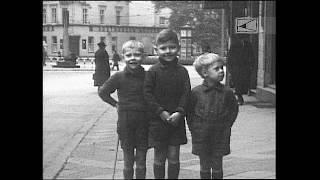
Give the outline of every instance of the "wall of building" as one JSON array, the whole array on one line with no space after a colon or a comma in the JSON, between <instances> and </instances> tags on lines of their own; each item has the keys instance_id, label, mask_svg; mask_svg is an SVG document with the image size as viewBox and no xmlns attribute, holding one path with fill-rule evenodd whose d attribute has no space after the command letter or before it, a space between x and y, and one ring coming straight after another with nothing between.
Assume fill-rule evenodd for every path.
<instances>
[{"instance_id":1,"label":"wall of building","mask_svg":"<svg viewBox=\"0 0 320 180\"><path fill-rule=\"evenodd\" d=\"M46 39L48 56L58 56L58 52L64 50L61 48L63 36L62 13L62 8L67 8L69 12L69 25L68 30L69 36L80 36L79 45L79 57L90 57L94 56L94 52L98 49L97 43L100 42L100 37L105 37L105 42L107 45L106 49L110 55L112 51L112 45L119 52L121 51L122 45L125 42L133 38L144 43L147 54L153 54L153 49L152 44L158 32L168 26L166 25L160 27L158 19L162 13L166 13L165 16L168 17L168 10L161 11L156 15L154 14L153 5L149 3L149 6L142 6L141 3L147 4L147 1L138 1L134 3L140 3L140 9L134 9L139 6L131 6L132 13L137 13L142 12L151 14L150 18L146 18L145 16L135 16L137 20L130 24L130 3L127 1L74 1L74 3L69 2L48 1L44 1L42 7L46 9L47 15L47 22L43 24L43 35ZM88 11L88 24L83 24L82 9L87 7ZM54 6L57 10L57 22L52 24L51 15L51 10ZM122 6L120 25L116 25L116 9ZM94 48L93 52L89 52L88 43L89 36L94 38ZM105 8L105 23L101 24L100 19L100 9ZM57 51L53 51L52 37L57 36ZM86 43L86 48L81 47L84 39ZM135 22L144 22L139 26L135 26ZM141 8L148 9L148 12L141 9ZM126 32L126 28L132 29Z\"/></svg>"}]
</instances>

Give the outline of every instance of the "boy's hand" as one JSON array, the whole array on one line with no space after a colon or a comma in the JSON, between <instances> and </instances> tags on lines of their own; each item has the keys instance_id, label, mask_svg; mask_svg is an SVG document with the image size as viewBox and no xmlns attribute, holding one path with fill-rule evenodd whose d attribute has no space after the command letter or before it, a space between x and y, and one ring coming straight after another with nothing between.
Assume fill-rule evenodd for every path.
<instances>
[{"instance_id":1,"label":"boy's hand","mask_svg":"<svg viewBox=\"0 0 320 180\"><path fill-rule=\"evenodd\" d=\"M176 112L172 114L171 115L169 118L169 123L173 125L173 126L177 126L180 118L181 117L181 113L180 112Z\"/></svg>"},{"instance_id":2,"label":"boy's hand","mask_svg":"<svg viewBox=\"0 0 320 180\"><path fill-rule=\"evenodd\" d=\"M162 111L162 113L160 115L161 119L166 122L169 120L170 116L170 114L166 111Z\"/></svg>"}]
</instances>

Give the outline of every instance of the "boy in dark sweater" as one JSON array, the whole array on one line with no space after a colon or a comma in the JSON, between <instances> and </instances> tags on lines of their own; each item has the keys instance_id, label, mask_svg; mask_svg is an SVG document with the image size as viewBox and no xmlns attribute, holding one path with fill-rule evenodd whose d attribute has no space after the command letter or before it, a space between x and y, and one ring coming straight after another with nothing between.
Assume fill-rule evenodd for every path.
<instances>
[{"instance_id":1,"label":"boy in dark sweater","mask_svg":"<svg viewBox=\"0 0 320 180\"><path fill-rule=\"evenodd\" d=\"M149 147L154 147L154 177L157 179L164 179L165 175L165 163L168 158L168 169L167 174L169 179L177 179L180 171L180 162L179 157L180 149L180 145L187 143L185 124L185 113L187 106L187 99L191 89L189 76L186 68L179 64L177 56L180 48L177 35L174 31L167 29L163 30L157 35L155 48L159 57L159 62L151 67L147 72L144 85L144 97L152 114L149 123L149 139L148 141Z\"/></svg>"},{"instance_id":2,"label":"boy in dark sweater","mask_svg":"<svg viewBox=\"0 0 320 180\"><path fill-rule=\"evenodd\" d=\"M201 179L222 179L223 177L222 160L224 156L230 153L230 144L231 128L238 114L238 105L233 91L220 83L224 77L223 67L224 63L223 59L216 54L212 53L206 53L197 58L194 63L195 69L204 80L202 84L192 88L187 116L187 120L188 126L191 132L192 140L192 153L199 156L200 162L200 175Z\"/></svg>"},{"instance_id":3,"label":"boy in dark sweater","mask_svg":"<svg viewBox=\"0 0 320 180\"><path fill-rule=\"evenodd\" d=\"M131 40L123 44L122 51L123 58L126 64L124 70L116 73L109 78L103 85L99 91L99 96L107 103L117 108L118 114L117 130L123 151L124 163L124 167L123 171L124 179L132 179L134 173L133 169L134 161L136 161L135 175L137 179L145 179L146 173L146 155L148 147L147 141L148 139L148 134L147 107L143 95L143 88L145 73L144 69L141 65L141 63L144 58L144 45L140 42ZM117 90L118 98L118 102L109 95Z\"/></svg>"}]
</instances>

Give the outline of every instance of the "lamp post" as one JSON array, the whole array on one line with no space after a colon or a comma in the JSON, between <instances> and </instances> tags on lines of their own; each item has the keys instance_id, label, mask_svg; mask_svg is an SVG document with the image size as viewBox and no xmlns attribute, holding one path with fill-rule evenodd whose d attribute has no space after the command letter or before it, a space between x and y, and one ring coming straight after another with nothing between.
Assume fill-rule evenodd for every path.
<instances>
[{"instance_id":1,"label":"lamp post","mask_svg":"<svg viewBox=\"0 0 320 180\"><path fill-rule=\"evenodd\" d=\"M185 61L186 61L191 59L192 51L192 26L191 28L189 21L186 25L181 27L180 34L180 42L181 46L180 53L180 60Z\"/></svg>"}]
</instances>

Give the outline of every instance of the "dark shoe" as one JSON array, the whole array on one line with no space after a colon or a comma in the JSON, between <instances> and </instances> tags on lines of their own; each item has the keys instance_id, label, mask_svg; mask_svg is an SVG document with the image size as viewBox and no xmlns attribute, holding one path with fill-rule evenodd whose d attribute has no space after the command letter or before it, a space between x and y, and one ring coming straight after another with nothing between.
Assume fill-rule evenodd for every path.
<instances>
[{"instance_id":1,"label":"dark shoe","mask_svg":"<svg viewBox=\"0 0 320 180\"><path fill-rule=\"evenodd\" d=\"M211 172L204 172L200 171L200 179L211 179Z\"/></svg>"},{"instance_id":2,"label":"dark shoe","mask_svg":"<svg viewBox=\"0 0 320 180\"><path fill-rule=\"evenodd\" d=\"M223 172L221 171L222 172L218 172L212 173L212 179L223 179Z\"/></svg>"},{"instance_id":3,"label":"dark shoe","mask_svg":"<svg viewBox=\"0 0 320 180\"><path fill-rule=\"evenodd\" d=\"M153 166L154 178L157 179L164 179L165 175L165 166L163 165L160 166L155 164Z\"/></svg>"},{"instance_id":4,"label":"dark shoe","mask_svg":"<svg viewBox=\"0 0 320 180\"><path fill-rule=\"evenodd\" d=\"M146 177L146 168L137 168L136 167L135 172L136 179L145 179Z\"/></svg>"},{"instance_id":5,"label":"dark shoe","mask_svg":"<svg viewBox=\"0 0 320 180\"><path fill-rule=\"evenodd\" d=\"M123 169L123 175L124 179L133 179L133 172L134 174L133 169Z\"/></svg>"},{"instance_id":6,"label":"dark shoe","mask_svg":"<svg viewBox=\"0 0 320 180\"><path fill-rule=\"evenodd\" d=\"M173 164L169 163L168 164L168 179L178 179L180 168L180 163Z\"/></svg>"}]
</instances>

